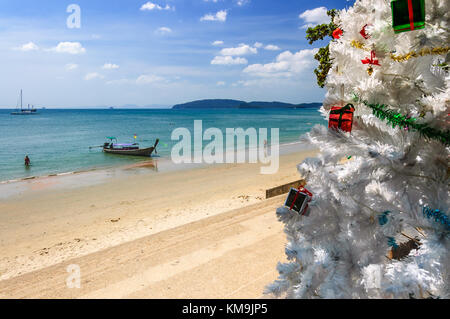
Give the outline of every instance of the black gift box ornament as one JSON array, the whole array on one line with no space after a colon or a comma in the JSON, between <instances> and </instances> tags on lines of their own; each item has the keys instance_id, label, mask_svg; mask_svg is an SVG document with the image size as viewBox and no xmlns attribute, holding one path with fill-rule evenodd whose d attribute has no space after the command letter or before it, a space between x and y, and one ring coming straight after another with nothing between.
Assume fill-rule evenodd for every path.
<instances>
[{"instance_id":1,"label":"black gift box ornament","mask_svg":"<svg viewBox=\"0 0 450 319\"><path fill-rule=\"evenodd\" d=\"M312 200L313 194L303 187L298 188L300 189L291 188L291 189L286 200L285 205L287 207L291 210L295 211L301 215L308 216L307 212L308 210L308 203Z\"/></svg>"}]
</instances>

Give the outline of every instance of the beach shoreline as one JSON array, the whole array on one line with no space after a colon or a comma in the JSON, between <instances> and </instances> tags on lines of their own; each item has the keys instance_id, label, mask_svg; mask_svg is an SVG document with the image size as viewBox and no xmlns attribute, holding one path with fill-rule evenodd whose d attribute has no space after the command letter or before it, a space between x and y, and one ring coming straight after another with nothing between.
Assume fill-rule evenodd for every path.
<instances>
[{"instance_id":1,"label":"beach shoreline","mask_svg":"<svg viewBox=\"0 0 450 319\"><path fill-rule=\"evenodd\" d=\"M140 167L143 171L128 173L113 172L106 177L97 178L96 182L82 183L87 174L67 175L56 178L38 179L22 182L29 187L6 198L0 200L0 246L2 253L0 260L0 282L41 270L72 259L94 254L130 242L251 205L260 204L265 207L265 189L277 186L300 179L295 166L307 157L317 156L317 150L303 150L300 144L295 143L293 148L280 154L280 167L278 173L273 175L260 175L260 164L226 164L204 165L178 170L162 170L157 172ZM277 229L278 238L283 238L281 223L271 221ZM69 180L77 185L65 185L58 180ZM275 219L275 211L271 209L267 214ZM283 205L283 200L279 199L279 206ZM16 186L22 183L11 183ZM98 171L89 174L102 173Z\"/></svg>"},{"instance_id":2,"label":"beach shoreline","mask_svg":"<svg viewBox=\"0 0 450 319\"><path fill-rule=\"evenodd\" d=\"M41 184L59 188L65 188L85 186L106 182L111 178L122 177L151 173L176 171L183 170L188 170L206 166L207 164L203 163L179 164L174 164L169 157L150 157L146 160L131 164L119 164L111 166L101 166L78 171L71 171L39 176L40 175L8 180L0 181L0 200L42 188L34 186L37 184ZM279 149L280 155L283 155L301 151L308 151L312 149L299 142L284 143L279 145ZM248 148L244 151L248 152ZM234 151L235 155L238 151Z\"/></svg>"}]
</instances>

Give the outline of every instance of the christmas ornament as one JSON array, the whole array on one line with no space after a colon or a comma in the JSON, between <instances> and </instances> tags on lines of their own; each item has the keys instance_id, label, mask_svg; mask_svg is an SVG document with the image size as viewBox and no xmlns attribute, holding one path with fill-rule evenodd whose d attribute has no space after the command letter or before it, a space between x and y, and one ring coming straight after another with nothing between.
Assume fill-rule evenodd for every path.
<instances>
[{"instance_id":1,"label":"christmas ornament","mask_svg":"<svg viewBox=\"0 0 450 319\"><path fill-rule=\"evenodd\" d=\"M386 224L387 224L388 220L388 216L390 213L390 211L387 211L382 214L378 216L378 220L380 225L382 226Z\"/></svg>"},{"instance_id":2,"label":"christmas ornament","mask_svg":"<svg viewBox=\"0 0 450 319\"><path fill-rule=\"evenodd\" d=\"M388 246L395 248L398 248L399 246L396 241L395 238L391 237L388 237Z\"/></svg>"},{"instance_id":3,"label":"christmas ornament","mask_svg":"<svg viewBox=\"0 0 450 319\"><path fill-rule=\"evenodd\" d=\"M350 44L353 48L354 47L358 49L361 49L367 51L371 51L365 47L364 44L357 40L352 40Z\"/></svg>"},{"instance_id":4,"label":"christmas ornament","mask_svg":"<svg viewBox=\"0 0 450 319\"><path fill-rule=\"evenodd\" d=\"M433 210L428 207L424 206L423 209L423 216L429 219L434 219L436 223L437 222L440 223L445 226L446 230L450 230L450 218L438 209Z\"/></svg>"},{"instance_id":5,"label":"christmas ornament","mask_svg":"<svg viewBox=\"0 0 450 319\"><path fill-rule=\"evenodd\" d=\"M393 26L395 33L398 33L420 29L423 29L425 26L425 0L391 0L391 6L393 21Z\"/></svg>"},{"instance_id":6,"label":"christmas ornament","mask_svg":"<svg viewBox=\"0 0 450 319\"><path fill-rule=\"evenodd\" d=\"M329 119L329 128L340 129L346 132L351 132L352 128L353 118L353 114L355 109L352 104L348 104L343 107L337 106L333 106L331 109Z\"/></svg>"},{"instance_id":7,"label":"christmas ornament","mask_svg":"<svg viewBox=\"0 0 450 319\"><path fill-rule=\"evenodd\" d=\"M442 55L447 54L450 50L450 46L445 46L447 47L424 48L418 52L412 51L406 54L402 55L398 55L392 54L390 55L391 59L397 62L402 62L407 61L412 58L416 58L420 56L431 55Z\"/></svg>"},{"instance_id":8,"label":"christmas ornament","mask_svg":"<svg viewBox=\"0 0 450 319\"><path fill-rule=\"evenodd\" d=\"M358 96L354 95L354 101L362 103L368 107L372 109L374 115L381 120L385 120L392 125L393 128L398 127L402 129L406 127L411 131L417 131L423 136L427 138L434 139L439 141L445 145L450 145L450 130L442 131L437 129L430 126L426 123L416 123L417 119L415 118L406 116L392 110L388 109L388 106L384 105L376 104L371 104L366 101L361 100Z\"/></svg>"},{"instance_id":9,"label":"christmas ornament","mask_svg":"<svg viewBox=\"0 0 450 319\"><path fill-rule=\"evenodd\" d=\"M387 244L391 249L389 252L387 257L392 260L392 259L401 260L408 256L410 252L414 249L419 249L421 244L419 240L406 235L404 233L400 233L404 236L411 240L407 242L398 244L394 237L388 237ZM390 211L387 211L382 214L378 216L380 225L384 225L387 224L388 220L387 216L390 214Z\"/></svg>"},{"instance_id":10,"label":"christmas ornament","mask_svg":"<svg viewBox=\"0 0 450 319\"><path fill-rule=\"evenodd\" d=\"M392 246L392 249L389 251L388 256L389 259L401 260L407 257L413 249L417 250L419 249L421 244L419 240L415 239L410 239L410 240L404 243L399 244L399 246L396 242L395 245L397 246ZM395 238L394 241L395 242Z\"/></svg>"},{"instance_id":11,"label":"christmas ornament","mask_svg":"<svg viewBox=\"0 0 450 319\"><path fill-rule=\"evenodd\" d=\"M333 38L335 39L339 39L340 37L343 33L343 31L339 28L338 28L334 30L332 34Z\"/></svg>"},{"instance_id":12,"label":"christmas ornament","mask_svg":"<svg viewBox=\"0 0 450 319\"><path fill-rule=\"evenodd\" d=\"M360 33L363 38L364 36L364 40L365 38L366 40L370 38L370 37L366 32L366 27L370 25L368 24L367 24L361 29Z\"/></svg>"},{"instance_id":13,"label":"christmas ornament","mask_svg":"<svg viewBox=\"0 0 450 319\"><path fill-rule=\"evenodd\" d=\"M411 51L407 53L402 55L398 55L391 53L389 57L393 60L397 62L403 62L407 61L412 58L415 58L428 55L444 55L450 52L450 46L446 46L444 47L423 48L419 51ZM357 40L352 40L350 45L355 48L367 51L370 51L370 49L366 47L363 43ZM436 66L444 68L448 67L447 63L443 63Z\"/></svg>"},{"instance_id":14,"label":"christmas ornament","mask_svg":"<svg viewBox=\"0 0 450 319\"><path fill-rule=\"evenodd\" d=\"M285 205L287 208L288 206L290 210L293 210L297 212L301 215L309 216L306 213L308 209L308 203L312 200L313 194L303 187L298 188L300 189L291 188L291 189L286 200Z\"/></svg>"},{"instance_id":15,"label":"christmas ornament","mask_svg":"<svg viewBox=\"0 0 450 319\"><path fill-rule=\"evenodd\" d=\"M373 65L382 66L378 63L380 62L376 59L375 58L375 51L373 50L371 50L371 57L360 61L364 64L369 64L369 67L367 71L370 77L371 74L372 76L373 70Z\"/></svg>"}]
</instances>

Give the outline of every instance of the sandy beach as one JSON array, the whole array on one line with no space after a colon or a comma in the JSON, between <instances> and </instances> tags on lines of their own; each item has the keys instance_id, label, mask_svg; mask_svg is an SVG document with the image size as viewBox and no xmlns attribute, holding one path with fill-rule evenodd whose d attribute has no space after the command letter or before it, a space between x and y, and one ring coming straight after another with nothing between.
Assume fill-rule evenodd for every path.
<instances>
[{"instance_id":1,"label":"sandy beach","mask_svg":"<svg viewBox=\"0 0 450 319\"><path fill-rule=\"evenodd\" d=\"M13 195L0 200L0 298L262 298L264 286L277 278L276 263L284 258L285 237L274 210L283 204L285 195L265 200L266 189L298 180L299 176L295 166L305 158L315 156L317 151L298 151L280 156L280 169L276 175L260 175L260 164L229 164L206 166L174 171L152 171L136 174L120 174L88 184L78 183L75 187L72 182L83 180L83 176L61 176L25 181L26 186L11 186L20 189ZM79 265L81 272L81 289L68 289L66 283L68 265Z\"/></svg>"}]
</instances>

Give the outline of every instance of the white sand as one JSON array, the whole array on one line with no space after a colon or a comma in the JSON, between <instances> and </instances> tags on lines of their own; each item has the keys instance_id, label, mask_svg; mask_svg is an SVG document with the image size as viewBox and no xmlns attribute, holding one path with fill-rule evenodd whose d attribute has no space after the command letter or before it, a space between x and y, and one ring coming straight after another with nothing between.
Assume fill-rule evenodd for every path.
<instances>
[{"instance_id":1,"label":"white sand","mask_svg":"<svg viewBox=\"0 0 450 319\"><path fill-rule=\"evenodd\" d=\"M299 179L295 166L306 157L315 156L315 151L281 155L278 175L259 175L259 165L247 164L209 166L188 170L111 178L100 183L74 188L50 187L54 180L40 179L29 181L34 186L23 194L0 201L0 297L39 298L85 297L140 298L261 298L263 287L276 278L276 262L284 257L284 236L281 223L276 220L275 209L283 204L284 196L264 201L266 189ZM73 263L81 265L82 274L82 289L68 289L64 281L68 275L65 267ZM209 281L213 281L215 289L211 288Z\"/></svg>"}]
</instances>

